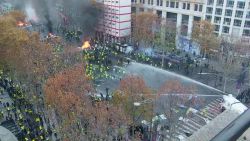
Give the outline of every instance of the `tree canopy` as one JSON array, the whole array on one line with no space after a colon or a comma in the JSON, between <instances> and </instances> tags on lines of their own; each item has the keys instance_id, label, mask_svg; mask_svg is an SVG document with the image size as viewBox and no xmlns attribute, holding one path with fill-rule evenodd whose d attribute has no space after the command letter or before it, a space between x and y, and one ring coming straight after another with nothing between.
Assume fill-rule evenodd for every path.
<instances>
[{"instance_id":1,"label":"tree canopy","mask_svg":"<svg viewBox=\"0 0 250 141\"><path fill-rule=\"evenodd\" d=\"M132 32L132 37L135 42L143 44L145 46L152 44L152 43L154 39L154 28L155 22L157 19L158 18L156 14L154 14L151 12L144 12L137 14L133 14L132 17L132 27L133 31Z\"/></svg>"},{"instance_id":2,"label":"tree canopy","mask_svg":"<svg viewBox=\"0 0 250 141\"><path fill-rule=\"evenodd\" d=\"M220 45L220 41L216 36L214 33L214 27L209 21L203 20L202 21L196 22L194 23L194 27L192 33L192 39L196 42L200 44L202 50L205 55L212 50L214 50L218 49Z\"/></svg>"}]
</instances>

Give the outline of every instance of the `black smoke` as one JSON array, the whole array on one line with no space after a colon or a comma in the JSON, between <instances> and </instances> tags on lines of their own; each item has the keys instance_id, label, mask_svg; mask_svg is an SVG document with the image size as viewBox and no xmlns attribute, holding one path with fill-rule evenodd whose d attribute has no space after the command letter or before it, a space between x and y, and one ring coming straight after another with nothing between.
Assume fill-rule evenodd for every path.
<instances>
[{"instance_id":1,"label":"black smoke","mask_svg":"<svg viewBox=\"0 0 250 141\"><path fill-rule=\"evenodd\" d=\"M74 28L80 28L85 34L89 34L94 31L94 30L98 23L99 18L102 12L102 8L101 4L95 3L94 4L92 0L8 0L11 2L18 8L21 10L25 11L27 15L37 15L35 16L29 16L30 20L33 21L37 22L46 26L48 32L53 32L58 25L66 26L67 29ZM69 24L65 25L65 20ZM33 10L35 11L30 14L31 13L29 12Z\"/></svg>"},{"instance_id":2,"label":"black smoke","mask_svg":"<svg viewBox=\"0 0 250 141\"><path fill-rule=\"evenodd\" d=\"M47 28L49 33L53 33L53 24L49 17L48 13L46 16L45 14L45 18L47 22L46 25Z\"/></svg>"}]
</instances>

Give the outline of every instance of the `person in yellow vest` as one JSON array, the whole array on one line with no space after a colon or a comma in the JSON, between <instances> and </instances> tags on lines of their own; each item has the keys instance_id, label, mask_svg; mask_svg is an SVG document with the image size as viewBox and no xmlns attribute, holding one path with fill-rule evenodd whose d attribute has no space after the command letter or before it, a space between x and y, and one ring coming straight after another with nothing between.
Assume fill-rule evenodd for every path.
<instances>
[{"instance_id":1,"label":"person in yellow vest","mask_svg":"<svg viewBox=\"0 0 250 141\"><path fill-rule=\"evenodd\" d=\"M204 116L207 116L208 115L207 110L208 109L202 109L202 112Z\"/></svg>"}]
</instances>

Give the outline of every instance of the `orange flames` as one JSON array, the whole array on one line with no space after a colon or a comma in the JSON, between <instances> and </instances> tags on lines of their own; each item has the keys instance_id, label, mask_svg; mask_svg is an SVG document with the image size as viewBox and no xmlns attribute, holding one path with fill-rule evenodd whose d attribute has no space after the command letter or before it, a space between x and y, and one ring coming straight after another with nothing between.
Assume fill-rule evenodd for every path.
<instances>
[{"instance_id":1,"label":"orange flames","mask_svg":"<svg viewBox=\"0 0 250 141\"><path fill-rule=\"evenodd\" d=\"M18 21L17 24L19 27L27 26L29 24L21 21Z\"/></svg>"},{"instance_id":2,"label":"orange flames","mask_svg":"<svg viewBox=\"0 0 250 141\"><path fill-rule=\"evenodd\" d=\"M51 33L49 33L48 35L49 39L51 37L52 38L56 36Z\"/></svg>"},{"instance_id":3,"label":"orange flames","mask_svg":"<svg viewBox=\"0 0 250 141\"><path fill-rule=\"evenodd\" d=\"M24 26L26 24L24 22L18 21L17 25L20 26Z\"/></svg>"},{"instance_id":4,"label":"orange flames","mask_svg":"<svg viewBox=\"0 0 250 141\"><path fill-rule=\"evenodd\" d=\"M85 49L90 48L90 44L89 41L85 41L82 46L82 49Z\"/></svg>"}]
</instances>

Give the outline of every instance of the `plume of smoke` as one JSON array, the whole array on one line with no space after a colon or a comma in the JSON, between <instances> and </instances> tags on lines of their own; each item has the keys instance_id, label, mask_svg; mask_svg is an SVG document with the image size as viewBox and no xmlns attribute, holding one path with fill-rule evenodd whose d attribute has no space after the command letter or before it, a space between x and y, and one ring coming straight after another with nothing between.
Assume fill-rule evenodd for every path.
<instances>
[{"instance_id":1,"label":"plume of smoke","mask_svg":"<svg viewBox=\"0 0 250 141\"><path fill-rule=\"evenodd\" d=\"M38 23L36 22L39 22L38 17L35 10L34 9L30 4L27 4L25 8L25 12L27 16L28 20Z\"/></svg>"},{"instance_id":2,"label":"plume of smoke","mask_svg":"<svg viewBox=\"0 0 250 141\"><path fill-rule=\"evenodd\" d=\"M63 22L62 18L66 19L69 23L69 25L73 25L82 29L85 34L90 34L94 30L98 23L99 16L101 15L102 11L99 7L92 3L92 0L9 0L12 4L21 10L25 11L27 15L28 20L35 22L46 25L48 32L53 32L54 27L59 24Z\"/></svg>"}]
</instances>

